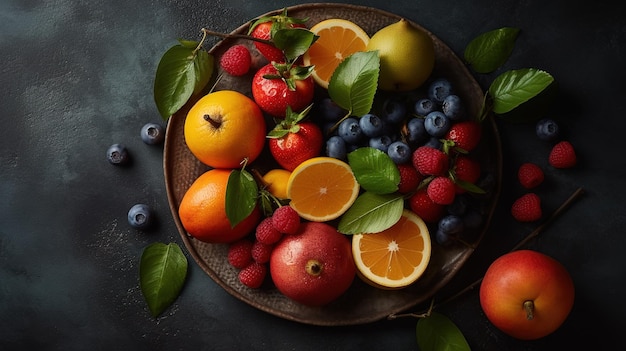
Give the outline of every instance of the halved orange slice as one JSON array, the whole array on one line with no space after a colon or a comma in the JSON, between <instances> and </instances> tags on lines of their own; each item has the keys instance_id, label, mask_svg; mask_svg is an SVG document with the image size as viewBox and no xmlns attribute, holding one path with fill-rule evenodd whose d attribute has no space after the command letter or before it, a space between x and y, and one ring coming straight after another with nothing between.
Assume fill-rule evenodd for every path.
<instances>
[{"instance_id":1,"label":"halved orange slice","mask_svg":"<svg viewBox=\"0 0 626 351\"><path fill-rule=\"evenodd\" d=\"M287 195L290 200L290 206L303 218L311 221L322 222L337 218L347 211L357 198L360 187L350 167L346 162L330 157L315 157L303 162L293 170L287 185Z\"/></svg>"},{"instance_id":2,"label":"halved orange slice","mask_svg":"<svg viewBox=\"0 0 626 351\"><path fill-rule=\"evenodd\" d=\"M365 51L370 38L363 29L353 22L343 19L334 18L321 21L310 28L310 30L319 37L303 56L304 65L315 65L312 75L315 81L322 87L327 88L332 75L339 64L347 57L356 52Z\"/></svg>"},{"instance_id":3,"label":"halved orange slice","mask_svg":"<svg viewBox=\"0 0 626 351\"><path fill-rule=\"evenodd\" d=\"M377 287L387 289L397 289L405 287L415 282L425 271L430 260L431 252L431 243L429 231L425 223L420 217L410 210L404 210L400 220L390 228L378 233L353 235L352 244L353 257L360 277L366 282Z\"/></svg>"}]
</instances>

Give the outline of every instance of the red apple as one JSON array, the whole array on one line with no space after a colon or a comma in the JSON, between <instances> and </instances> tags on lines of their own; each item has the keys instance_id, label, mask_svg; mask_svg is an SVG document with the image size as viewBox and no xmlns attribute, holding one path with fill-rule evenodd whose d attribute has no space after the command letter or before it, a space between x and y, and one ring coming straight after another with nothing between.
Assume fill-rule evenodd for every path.
<instances>
[{"instance_id":1,"label":"red apple","mask_svg":"<svg viewBox=\"0 0 626 351\"><path fill-rule=\"evenodd\" d=\"M570 275L563 265L556 260L544 254L530 250L519 250L504 255L495 260L487 270L480 287L480 302L483 310L490 322L505 333L517 339L530 340L541 338L553 332L561 326L571 311L574 300L574 285Z\"/></svg>"},{"instance_id":2,"label":"red apple","mask_svg":"<svg viewBox=\"0 0 626 351\"><path fill-rule=\"evenodd\" d=\"M312 222L301 223L298 233L291 235L285 235L281 241L273 249L270 261L270 271L272 280L279 291L293 300L306 305L315 306L320 306L328 304L344 293L350 286L356 274L356 268L352 257L350 240L344 235L338 232L336 228L324 223Z\"/></svg>"}]
</instances>

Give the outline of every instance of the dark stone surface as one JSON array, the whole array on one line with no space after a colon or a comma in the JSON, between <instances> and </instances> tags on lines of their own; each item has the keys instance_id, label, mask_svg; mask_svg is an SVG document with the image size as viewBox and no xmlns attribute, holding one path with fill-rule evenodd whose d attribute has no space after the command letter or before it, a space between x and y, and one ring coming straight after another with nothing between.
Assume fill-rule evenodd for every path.
<instances>
[{"instance_id":1,"label":"dark stone surface","mask_svg":"<svg viewBox=\"0 0 626 351\"><path fill-rule=\"evenodd\" d=\"M416 350L415 319L407 318L351 327L316 327L285 321L246 305L219 288L191 259L187 283L177 301L158 319L151 318L138 286L138 261L144 247L153 242L181 242L168 209L162 170L162 147L143 144L138 134L144 123L161 121L152 98L152 81L159 58L179 37L195 39L204 26L224 33L265 12L298 3L293 1L133 1L5 0L0 3L0 109L3 126L0 130L0 350L83 350L87 349L214 350ZM538 341L516 341L499 332L484 318L475 289L439 309L457 324L474 350L551 350L583 345L596 345L595 350L618 344L618 325L623 325L625 283L624 188L621 184L626 173L623 150L626 42L626 23L618 9L600 2L539 1L354 1L403 15L429 29L460 55L468 42L480 33L507 25L522 28L512 57L500 71L476 77L484 89L502 70L532 67L548 70L559 82L559 93L549 115L557 119L579 154L579 166L569 170L554 170L547 165L548 145L535 139L533 127L499 122L504 154L504 187L493 225L479 249L441 295L450 295L482 275L489 263L532 231L535 226L515 223L508 214L511 202L523 192L514 177L519 163L532 160L545 168L547 181L539 190L547 213L554 210L579 186L587 193L526 247L554 256L570 270L577 289L575 307L565 324L555 333ZM126 224L127 209L141 201L154 207L160 220L156 229L142 234ZM105 151L113 143L126 143L133 157L132 167L115 168L106 162Z\"/></svg>"}]
</instances>

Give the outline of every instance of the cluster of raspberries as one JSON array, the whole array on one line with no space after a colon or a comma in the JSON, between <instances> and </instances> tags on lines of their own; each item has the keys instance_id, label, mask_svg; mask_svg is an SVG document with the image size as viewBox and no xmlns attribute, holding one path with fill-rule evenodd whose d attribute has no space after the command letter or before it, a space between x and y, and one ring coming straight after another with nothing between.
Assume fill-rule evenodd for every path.
<instances>
[{"instance_id":1,"label":"cluster of raspberries","mask_svg":"<svg viewBox=\"0 0 626 351\"><path fill-rule=\"evenodd\" d=\"M230 264L234 267L240 270L238 278L245 285L251 288L259 288L263 283L268 273L268 266L274 246L282 239L283 235L293 235L297 233L300 227L300 218L296 211L289 206L281 206L275 210L271 216L263 219L258 225L254 234L254 238L247 237L234 242L230 244L227 257Z\"/></svg>"}]
</instances>

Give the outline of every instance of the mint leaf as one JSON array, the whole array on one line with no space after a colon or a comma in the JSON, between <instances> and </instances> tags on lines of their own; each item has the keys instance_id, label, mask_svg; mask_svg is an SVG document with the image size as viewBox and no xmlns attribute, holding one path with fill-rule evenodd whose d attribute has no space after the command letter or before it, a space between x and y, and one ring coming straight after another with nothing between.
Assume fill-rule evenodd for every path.
<instances>
[{"instance_id":1,"label":"mint leaf","mask_svg":"<svg viewBox=\"0 0 626 351\"><path fill-rule=\"evenodd\" d=\"M492 98L493 106L493 112L497 114L504 114L514 109L520 105L536 96L549 86L555 80L550 74L544 71L532 68L513 70L505 72L496 78L489 87L488 92Z\"/></svg>"},{"instance_id":2,"label":"mint leaf","mask_svg":"<svg viewBox=\"0 0 626 351\"><path fill-rule=\"evenodd\" d=\"M350 115L357 116L361 116L370 112L373 102L377 87L379 72L380 60L376 51L371 51L367 52L357 52L344 59L335 70L329 82L328 91L330 98L343 109L348 111Z\"/></svg>"},{"instance_id":3,"label":"mint leaf","mask_svg":"<svg viewBox=\"0 0 626 351\"><path fill-rule=\"evenodd\" d=\"M180 41L181 45L175 45L165 52L160 61L157 68L154 84L154 98L157 108L163 119L167 119L181 108L189 99L192 96L199 93L208 83L213 73L214 65L214 57L201 48L200 44L196 42L196 47L191 47L193 42L189 41Z\"/></svg>"},{"instance_id":4,"label":"mint leaf","mask_svg":"<svg viewBox=\"0 0 626 351\"><path fill-rule=\"evenodd\" d=\"M427 351L470 351L471 349L464 336L454 323L444 315L436 312L431 312L430 316L419 319L416 328L417 343L420 350Z\"/></svg>"},{"instance_id":5,"label":"mint leaf","mask_svg":"<svg viewBox=\"0 0 626 351\"><path fill-rule=\"evenodd\" d=\"M289 62L291 62L305 53L309 48L318 38L314 33L307 29L303 28L285 28L277 31L272 38L275 46L282 51Z\"/></svg>"},{"instance_id":6,"label":"mint leaf","mask_svg":"<svg viewBox=\"0 0 626 351\"><path fill-rule=\"evenodd\" d=\"M180 247L175 243L163 244L165 243L153 243L144 249L140 262L140 288L153 317L157 317L161 313L176 300L183 286L186 279L188 263Z\"/></svg>"},{"instance_id":7,"label":"mint leaf","mask_svg":"<svg viewBox=\"0 0 626 351\"><path fill-rule=\"evenodd\" d=\"M477 73L490 73L505 63L510 56L513 50L515 41L520 31L518 28L504 27L481 34L470 42L465 49L464 54L464 58L472 67Z\"/></svg>"},{"instance_id":8,"label":"mint leaf","mask_svg":"<svg viewBox=\"0 0 626 351\"><path fill-rule=\"evenodd\" d=\"M376 194L369 192L364 192L358 197L354 203L342 217L338 226L338 231L344 234L378 233L393 226L400 218L402 214L404 206L404 202L403 197L399 194Z\"/></svg>"},{"instance_id":9,"label":"mint leaf","mask_svg":"<svg viewBox=\"0 0 626 351\"><path fill-rule=\"evenodd\" d=\"M367 147L362 147L348 154L348 162L355 176L361 187L367 191L377 194L387 194L392 193L398 190L398 185L400 181L400 176L398 168L387 154L375 148Z\"/></svg>"},{"instance_id":10,"label":"mint leaf","mask_svg":"<svg viewBox=\"0 0 626 351\"><path fill-rule=\"evenodd\" d=\"M257 205L258 186L253 176L247 170L232 170L227 183L226 194L226 202L225 206L227 218L228 218L232 227L234 227L249 216Z\"/></svg>"}]
</instances>

